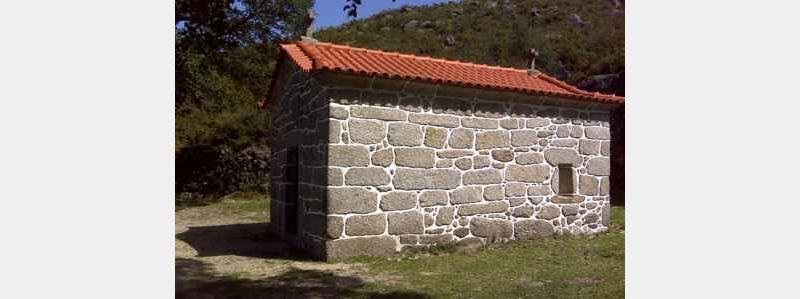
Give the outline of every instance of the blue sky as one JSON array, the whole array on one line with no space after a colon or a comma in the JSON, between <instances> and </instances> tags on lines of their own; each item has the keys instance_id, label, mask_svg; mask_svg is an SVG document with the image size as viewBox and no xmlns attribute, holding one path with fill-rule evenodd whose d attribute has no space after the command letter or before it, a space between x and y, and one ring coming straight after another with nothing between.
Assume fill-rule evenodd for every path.
<instances>
[{"instance_id":1,"label":"blue sky","mask_svg":"<svg viewBox=\"0 0 800 299\"><path fill-rule=\"evenodd\" d=\"M316 0L314 8L317 15L317 19L314 25L316 30L321 28L339 25L350 20L347 16L343 8L347 2L346 0ZM358 7L358 19L365 18L384 10L398 8L404 5L423 5L435 3L450 2L455 2L452 0L397 0L393 2L390 0L363 0L363 4Z\"/></svg>"}]
</instances>

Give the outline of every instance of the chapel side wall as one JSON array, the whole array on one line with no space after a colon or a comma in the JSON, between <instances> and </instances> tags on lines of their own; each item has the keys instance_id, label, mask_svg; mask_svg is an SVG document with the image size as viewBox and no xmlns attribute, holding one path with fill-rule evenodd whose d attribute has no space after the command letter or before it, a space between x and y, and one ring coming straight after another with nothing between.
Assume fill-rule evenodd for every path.
<instances>
[{"instance_id":1,"label":"chapel side wall","mask_svg":"<svg viewBox=\"0 0 800 299\"><path fill-rule=\"evenodd\" d=\"M325 88L326 97L330 100L330 140L329 153L326 258L333 259L356 255L386 255L402 250L446 243L483 243L505 239L527 239L560 234L592 234L608 229L610 215L609 186L609 167L610 145L609 112L604 110L563 108L545 105L549 102L529 95L512 100L434 90L421 85L405 84L393 91L371 88ZM558 199L558 171L556 167L561 162L575 166L575 189L581 201L576 204Z\"/></svg>"},{"instance_id":2,"label":"chapel side wall","mask_svg":"<svg viewBox=\"0 0 800 299\"><path fill-rule=\"evenodd\" d=\"M283 91L276 103L270 103L270 112L272 149L270 161L271 192L270 225L272 230L295 247L299 248L318 258L323 258L324 249L325 213L324 201L327 183L327 149L329 108L327 99L325 99L319 82L300 70L292 64L284 64L282 72L289 73ZM297 184L298 203L297 208L297 234L286 233L287 224L286 209L288 199L286 194L290 180L286 175L288 153L291 148L296 148L298 153Z\"/></svg>"}]
</instances>

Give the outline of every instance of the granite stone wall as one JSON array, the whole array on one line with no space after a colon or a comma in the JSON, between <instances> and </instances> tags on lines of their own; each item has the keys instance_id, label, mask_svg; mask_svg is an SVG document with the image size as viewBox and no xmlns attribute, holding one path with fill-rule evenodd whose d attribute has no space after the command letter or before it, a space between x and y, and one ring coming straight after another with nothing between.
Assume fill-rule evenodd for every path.
<instances>
[{"instance_id":1,"label":"granite stone wall","mask_svg":"<svg viewBox=\"0 0 800 299\"><path fill-rule=\"evenodd\" d=\"M325 254L328 259L357 255L384 255L407 249L455 242L460 244L481 243L512 239L528 239L560 234L590 234L605 231L609 224L609 165L610 147L609 112L603 110L563 108L546 105L544 100L481 99L475 95L414 90L407 84L392 91L373 88L375 84L366 88L349 88L323 87L329 113L327 144L327 189ZM559 163L573 166L575 195L559 196Z\"/></svg>"},{"instance_id":2,"label":"granite stone wall","mask_svg":"<svg viewBox=\"0 0 800 299\"><path fill-rule=\"evenodd\" d=\"M329 119L329 105L322 86L319 82L297 68L292 64L284 63L282 67L281 90L276 102L268 103L271 119L271 148L270 166L271 196L270 221L271 230L296 247L303 249L315 257L324 258L325 233L326 221L325 203L327 180L327 154ZM289 232L290 221L295 222L296 232ZM296 162L289 159L291 151L297 152ZM297 194L297 200L293 204L292 193ZM289 209L292 204L295 208Z\"/></svg>"}]
</instances>

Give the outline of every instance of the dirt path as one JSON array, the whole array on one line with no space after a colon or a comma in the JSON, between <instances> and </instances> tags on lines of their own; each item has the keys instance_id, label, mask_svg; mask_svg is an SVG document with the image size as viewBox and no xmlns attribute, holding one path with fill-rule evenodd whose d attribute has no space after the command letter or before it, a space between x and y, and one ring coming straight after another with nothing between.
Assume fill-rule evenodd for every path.
<instances>
[{"instance_id":1,"label":"dirt path","mask_svg":"<svg viewBox=\"0 0 800 299\"><path fill-rule=\"evenodd\" d=\"M374 282L377 278L367 275L363 265L357 264L315 262L307 260L293 253L275 238L267 234L266 213L246 212L232 212L229 205L214 204L206 206L185 208L176 212L175 238L176 298L321 298L345 296L352 294L361 296L357 289L369 282Z\"/></svg>"}]
</instances>

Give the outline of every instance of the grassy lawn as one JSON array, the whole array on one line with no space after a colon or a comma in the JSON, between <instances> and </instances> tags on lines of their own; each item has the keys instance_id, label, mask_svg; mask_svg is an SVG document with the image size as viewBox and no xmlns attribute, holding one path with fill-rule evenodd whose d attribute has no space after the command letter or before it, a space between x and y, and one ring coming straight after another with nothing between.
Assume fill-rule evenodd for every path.
<instances>
[{"instance_id":1,"label":"grassy lawn","mask_svg":"<svg viewBox=\"0 0 800 299\"><path fill-rule=\"evenodd\" d=\"M195 282L188 291L175 294L180 298L203 294L225 297L243 298L255 297L272 298L339 297L356 298L600 298L624 298L624 208L613 208L611 227L608 232L593 236L564 236L541 240L515 241L504 244L495 244L476 250L467 251L452 247L440 247L417 253L391 257L361 257L334 264L276 259L271 257L239 255L234 251L230 255L199 257L189 254L176 260L176 264L203 278ZM219 223L230 224L268 221L269 202L264 194L238 194L206 206L190 207L179 213L179 218L204 219L215 219L210 227L218 227ZM235 272L218 272L211 269L227 265ZM238 242L243 240L226 239L211 242ZM220 232L208 237L217 237L229 234ZM244 241L251 242L249 234ZM188 226L203 225L195 223Z\"/></svg>"},{"instance_id":2,"label":"grassy lawn","mask_svg":"<svg viewBox=\"0 0 800 299\"><path fill-rule=\"evenodd\" d=\"M522 241L493 245L473 253L460 253L447 249L397 258L358 258L351 261L365 263L370 272L386 274L399 277L399 284L369 284L363 289L379 293L406 291L414 291L438 298L463 297L485 298L489 297L510 298L526 297L531 298L595 297L606 298L624 298L624 208L614 208L612 214L612 227L608 232L597 236L565 237L534 241Z\"/></svg>"}]
</instances>

